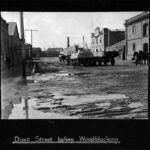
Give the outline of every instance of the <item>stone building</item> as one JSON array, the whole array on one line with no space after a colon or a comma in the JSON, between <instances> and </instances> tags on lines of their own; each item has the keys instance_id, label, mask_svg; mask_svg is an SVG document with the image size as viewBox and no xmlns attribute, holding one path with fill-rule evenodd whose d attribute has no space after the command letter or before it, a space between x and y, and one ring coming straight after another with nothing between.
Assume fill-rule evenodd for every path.
<instances>
[{"instance_id":1,"label":"stone building","mask_svg":"<svg viewBox=\"0 0 150 150\"><path fill-rule=\"evenodd\" d=\"M108 51L109 49L109 47L114 44L125 39L125 31L115 30L111 30L107 28L103 28L101 31L99 27L96 27L93 34L92 32L91 35L91 50L94 52L102 52L106 51L106 47Z\"/></svg>"},{"instance_id":2,"label":"stone building","mask_svg":"<svg viewBox=\"0 0 150 150\"><path fill-rule=\"evenodd\" d=\"M8 45L8 25L6 21L1 17L0 16L1 22L0 26L1 28L1 32L0 30L1 34L1 49L0 47L1 53L1 68L3 69L7 68L6 57L7 57L11 54L9 54Z\"/></svg>"},{"instance_id":3,"label":"stone building","mask_svg":"<svg viewBox=\"0 0 150 150\"><path fill-rule=\"evenodd\" d=\"M149 51L149 12L144 12L140 14L129 19L125 20L125 25L124 23L126 30L126 51L127 59L131 60L132 57L134 52L137 51L141 50L147 52Z\"/></svg>"},{"instance_id":4,"label":"stone building","mask_svg":"<svg viewBox=\"0 0 150 150\"><path fill-rule=\"evenodd\" d=\"M8 27L9 43L9 49L11 64L11 66L15 66L21 64L21 59L22 61L21 56L21 41L19 37L19 33L18 31L17 24L14 22L8 22Z\"/></svg>"}]
</instances>

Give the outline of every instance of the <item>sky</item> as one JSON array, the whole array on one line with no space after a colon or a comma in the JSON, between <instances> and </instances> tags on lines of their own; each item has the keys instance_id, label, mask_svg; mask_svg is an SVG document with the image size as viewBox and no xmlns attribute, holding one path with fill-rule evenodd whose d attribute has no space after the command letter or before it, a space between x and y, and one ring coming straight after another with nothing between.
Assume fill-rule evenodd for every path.
<instances>
[{"instance_id":1,"label":"sky","mask_svg":"<svg viewBox=\"0 0 150 150\"><path fill-rule=\"evenodd\" d=\"M78 44L78 45L82 47L83 45L83 36L89 48L91 47L91 32L94 32L94 30L97 26L101 28L100 29L104 28L108 28L113 30L118 29L126 30L125 29L124 24L126 19L128 19L137 15L143 12L138 11L136 12L131 11L133 12L25 12L23 13L24 17L24 29L30 29L39 30L37 31L33 31L33 47L41 47L43 51L44 50L48 48L56 47L60 47L65 48L67 45L67 36L71 37L70 38L70 45ZM18 12L1 12L2 17L8 22L16 22L18 27L19 33L20 35L20 13ZM31 43L31 32L27 31L25 31L25 39L26 43Z\"/></svg>"}]
</instances>

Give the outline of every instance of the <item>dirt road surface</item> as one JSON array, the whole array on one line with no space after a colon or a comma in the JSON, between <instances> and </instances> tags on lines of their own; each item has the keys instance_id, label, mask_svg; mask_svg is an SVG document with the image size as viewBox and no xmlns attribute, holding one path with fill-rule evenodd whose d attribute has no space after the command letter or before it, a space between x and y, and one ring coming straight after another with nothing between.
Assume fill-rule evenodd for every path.
<instances>
[{"instance_id":1,"label":"dirt road surface","mask_svg":"<svg viewBox=\"0 0 150 150\"><path fill-rule=\"evenodd\" d=\"M4 91L3 98L3 102L6 98L10 101L9 105L4 105L2 113L3 119L148 119L148 66L136 66L129 61L117 60L115 66L107 65L109 66L97 66L93 67L75 66L68 66L64 63L60 63L57 58L41 58L35 67L31 75L27 77L27 81L22 80L18 80L14 81L15 83L14 94L10 97L6 96L6 94Z\"/></svg>"}]
</instances>

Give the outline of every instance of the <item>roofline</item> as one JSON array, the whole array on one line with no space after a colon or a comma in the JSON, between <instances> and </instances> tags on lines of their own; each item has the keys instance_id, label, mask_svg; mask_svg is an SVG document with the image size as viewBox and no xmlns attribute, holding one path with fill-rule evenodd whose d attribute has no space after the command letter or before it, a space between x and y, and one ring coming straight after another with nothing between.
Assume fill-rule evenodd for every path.
<instances>
[{"instance_id":1,"label":"roofline","mask_svg":"<svg viewBox=\"0 0 150 150\"><path fill-rule=\"evenodd\" d=\"M16 28L20 41L21 39L19 32L18 27L16 22L8 22L8 25L12 23L15 23L16 24L15 28ZM15 36L13 35L8 35L11 36ZM8 32L8 34L9 34L9 33Z\"/></svg>"},{"instance_id":2,"label":"roofline","mask_svg":"<svg viewBox=\"0 0 150 150\"><path fill-rule=\"evenodd\" d=\"M1 15L1 20L6 23L7 27L9 25L7 21L3 18L2 17Z\"/></svg>"},{"instance_id":3,"label":"roofline","mask_svg":"<svg viewBox=\"0 0 150 150\"><path fill-rule=\"evenodd\" d=\"M125 25L130 25L131 24L137 22L146 18L149 18L149 12L144 12L138 15L133 17L126 20L125 21L124 25L127 26Z\"/></svg>"}]
</instances>

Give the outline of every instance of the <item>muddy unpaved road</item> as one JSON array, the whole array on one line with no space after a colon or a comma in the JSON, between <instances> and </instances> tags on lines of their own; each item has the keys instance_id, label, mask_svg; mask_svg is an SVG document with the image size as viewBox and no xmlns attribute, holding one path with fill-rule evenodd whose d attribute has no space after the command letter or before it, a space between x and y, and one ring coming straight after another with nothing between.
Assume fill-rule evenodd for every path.
<instances>
[{"instance_id":1,"label":"muddy unpaved road","mask_svg":"<svg viewBox=\"0 0 150 150\"><path fill-rule=\"evenodd\" d=\"M123 61L117 61L115 66L108 65L108 66L85 67L81 66L68 66L64 63L59 63L58 58L41 58L35 68L36 72L31 75L27 77L27 81L18 81L18 93L15 95L19 96L14 100L13 98L13 107L11 107L11 112L8 118L11 119L147 119L148 117L148 66L136 66L131 63Z\"/></svg>"}]
</instances>

